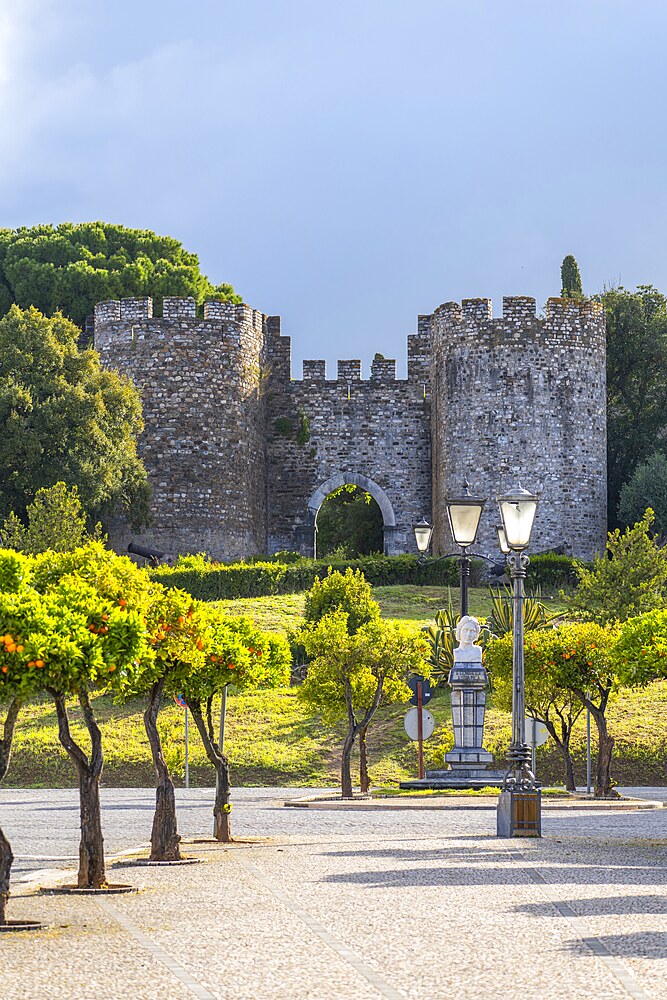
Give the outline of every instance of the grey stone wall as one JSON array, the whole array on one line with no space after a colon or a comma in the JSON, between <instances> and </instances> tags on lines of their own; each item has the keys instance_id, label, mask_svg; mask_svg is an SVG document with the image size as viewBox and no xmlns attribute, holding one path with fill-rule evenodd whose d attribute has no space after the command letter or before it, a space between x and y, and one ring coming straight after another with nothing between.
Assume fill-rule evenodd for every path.
<instances>
[{"instance_id":1,"label":"grey stone wall","mask_svg":"<svg viewBox=\"0 0 667 1000\"><path fill-rule=\"evenodd\" d=\"M587 558L604 546L606 499L605 325L601 305L550 299L545 319L536 318L533 298L504 298L503 317L493 320L489 299L443 304L431 315L418 316L417 333L408 337L408 376L397 380L395 361L378 357L364 379L359 360L338 361L336 376L328 380L324 361L303 361L303 379L292 379L290 339L281 335L279 317L267 317L245 305L209 302L198 317L193 299L165 298L162 318L155 318L150 298L99 303L95 315L95 343L105 365L130 376L141 391L146 427L139 444L154 492L154 521L140 536L123 525L113 526L112 541L119 550L131 539L172 553L206 551L215 558L235 558L286 548L312 553L316 514L327 494L345 482L360 485L375 497L384 516L386 553L415 551L412 525L422 517L433 518L435 551L453 551L445 517L445 498L459 492L464 478L490 500L482 522L479 549L496 553L497 493L520 481L527 488L543 487L532 551L564 544L575 555Z\"/></svg>"},{"instance_id":2,"label":"grey stone wall","mask_svg":"<svg viewBox=\"0 0 667 1000\"><path fill-rule=\"evenodd\" d=\"M374 496L382 511L385 527L385 551L389 554L416 550L411 525L422 517L431 517L430 403L427 376L428 341L426 335L409 337L408 379L396 380L396 360L374 360L369 379L362 379L360 360L338 361L336 379L327 380L325 361L303 361L303 380L290 380L290 338L280 336L277 324L269 344L268 467L269 551L296 548L305 553L312 552L313 523L320 505L328 493L345 482L360 485Z\"/></svg>"},{"instance_id":3,"label":"grey stone wall","mask_svg":"<svg viewBox=\"0 0 667 1000\"><path fill-rule=\"evenodd\" d=\"M95 313L95 345L105 365L130 376L140 390L146 427L139 444L154 494L153 523L140 535L119 524L114 526L111 542L122 549L130 539L169 552L207 551L216 558L234 558L266 550L266 422L265 399L261 392L265 350L265 317L246 306L215 302L205 303L203 319L196 316L194 299L164 298L162 319L153 319L151 299L132 299L100 303Z\"/></svg>"},{"instance_id":4,"label":"grey stone wall","mask_svg":"<svg viewBox=\"0 0 667 1000\"><path fill-rule=\"evenodd\" d=\"M475 493L491 498L482 518L478 548L486 554L497 550L494 525L500 521L495 496L520 481L525 489L544 488L530 549L537 551L564 544L571 553L587 559L603 547L606 529L606 427L605 326L603 307L597 302L578 304L569 300L549 299L544 320L536 318L534 298L503 298L503 317L493 320L490 300L478 299L441 305L434 313L432 341L434 510L437 544L440 549L452 546L446 522L445 497L460 492L463 478L467 477Z\"/></svg>"}]
</instances>

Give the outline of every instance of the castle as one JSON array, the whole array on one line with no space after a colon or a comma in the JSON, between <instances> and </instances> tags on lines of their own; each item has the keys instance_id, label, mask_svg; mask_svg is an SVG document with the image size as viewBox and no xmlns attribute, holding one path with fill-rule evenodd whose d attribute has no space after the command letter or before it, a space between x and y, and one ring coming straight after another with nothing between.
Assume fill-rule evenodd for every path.
<instances>
[{"instance_id":1,"label":"castle","mask_svg":"<svg viewBox=\"0 0 667 1000\"><path fill-rule=\"evenodd\" d=\"M214 558L229 559L287 549L313 555L317 512L327 495L344 483L360 485L376 499L383 516L385 553L416 552L412 525L423 517L433 520L435 552L453 551L444 504L468 479L475 494L490 498L482 517L476 550L496 553L497 493L517 484L543 490L531 546L534 552L563 545L570 554L587 559L603 548L606 528L606 454L605 319L600 303L550 298L544 318L537 318L534 298L505 297L502 318L493 318L488 298L443 304L432 314L419 316L417 332L408 337L407 379L397 379L395 361L376 356L368 379L363 379L360 360L338 361L336 379L327 379L325 361L304 361L301 380L292 376L290 339L281 334L279 317L269 317L247 306L210 300L199 318L193 298L166 297L161 318L154 318L150 297L101 302L95 309L95 344L105 366L130 376L141 392L146 427L139 444L154 493L154 522L139 536L123 525L113 526L110 539L119 550L130 540L172 553L205 551Z\"/></svg>"}]
</instances>

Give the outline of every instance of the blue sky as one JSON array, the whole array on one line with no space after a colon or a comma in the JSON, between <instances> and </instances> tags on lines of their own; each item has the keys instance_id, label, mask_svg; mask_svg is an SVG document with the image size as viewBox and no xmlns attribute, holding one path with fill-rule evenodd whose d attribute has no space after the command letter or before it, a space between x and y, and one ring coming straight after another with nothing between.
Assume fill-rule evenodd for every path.
<instances>
[{"instance_id":1,"label":"blue sky","mask_svg":"<svg viewBox=\"0 0 667 1000\"><path fill-rule=\"evenodd\" d=\"M609 283L653 283L667 293L665 246L667 132L665 128L667 4L662 0L529 0L191 0L115 0L111 3L76 0L2 0L0 21L0 226L102 219L172 234L197 254L212 281L230 281L252 307L283 316L283 332L292 336L295 374L300 377L300 358L327 357L331 377L335 358L362 357L366 368L375 351L397 356L404 371L405 336L416 328L416 316L450 299L489 295L500 315L502 294L531 294L541 303L560 290L559 265L565 253L576 254L589 293Z\"/></svg>"}]
</instances>

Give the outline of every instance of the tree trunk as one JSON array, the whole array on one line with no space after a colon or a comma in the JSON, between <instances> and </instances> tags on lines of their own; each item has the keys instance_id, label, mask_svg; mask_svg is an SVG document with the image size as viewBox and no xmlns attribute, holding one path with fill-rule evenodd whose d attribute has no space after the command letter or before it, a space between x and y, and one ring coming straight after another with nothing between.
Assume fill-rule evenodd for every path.
<instances>
[{"instance_id":1,"label":"tree trunk","mask_svg":"<svg viewBox=\"0 0 667 1000\"><path fill-rule=\"evenodd\" d=\"M590 712L595 722L598 734L598 752L594 794L595 798L618 797L614 790L614 783L611 776L611 765L615 738L608 733L606 718L606 709L611 687L604 687L598 684L599 705L594 704L584 691L574 688L574 692L582 703Z\"/></svg>"},{"instance_id":2,"label":"tree trunk","mask_svg":"<svg viewBox=\"0 0 667 1000\"><path fill-rule=\"evenodd\" d=\"M231 787L229 762L227 757L220 749L214 736L211 712L211 699L207 704L207 720L204 720L201 703L197 701L191 701L185 698L198 730L208 758L216 772L216 792L214 804L214 835L218 841L226 843L233 842L231 831L231 810L230 795Z\"/></svg>"},{"instance_id":3,"label":"tree trunk","mask_svg":"<svg viewBox=\"0 0 667 1000\"><path fill-rule=\"evenodd\" d=\"M370 780L368 772L367 759L367 750L366 741L367 727L360 729L358 735L360 759L360 789L362 794L368 793L370 789Z\"/></svg>"},{"instance_id":4,"label":"tree trunk","mask_svg":"<svg viewBox=\"0 0 667 1000\"><path fill-rule=\"evenodd\" d=\"M65 697L52 691L57 715L60 741L77 769L79 784L81 837L79 851L79 867L77 882L78 888L103 888L107 883L106 879L99 790L99 781L103 764L101 734L92 711L88 691L83 688L78 694L84 718L91 740L91 753L90 760L73 739L70 732Z\"/></svg>"},{"instance_id":5,"label":"tree trunk","mask_svg":"<svg viewBox=\"0 0 667 1000\"><path fill-rule=\"evenodd\" d=\"M3 731L3 737L0 741L0 781L4 780L9 767L15 726L22 702L16 697L10 702L5 719ZM10 844L0 827L0 925L4 925L6 921L6 906L9 895L11 869L14 859Z\"/></svg>"},{"instance_id":6,"label":"tree trunk","mask_svg":"<svg viewBox=\"0 0 667 1000\"><path fill-rule=\"evenodd\" d=\"M231 812L230 793L231 789L229 764L227 756L221 753L221 758L216 765L216 792L214 806L214 836L219 842L232 843L231 826Z\"/></svg>"},{"instance_id":7,"label":"tree trunk","mask_svg":"<svg viewBox=\"0 0 667 1000\"><path fill-rule=\"evenodd\" d=\"M6 906L9 896L10 876L12 864L14 859L10 844L0 828L0 926L6 924Z\"/></svg>"},{"instance_id":8,"label":"tree trunk","mask_svg":"<svg viewBox=\"0 0 667 1000\"><path fill-rule=\"evenodd\" d=\"M576 784L574 772L574 765L570 751L569 738L561 744L561 749L565 770L566 779L565 782L566 789L571 792L576 792Z\"/></svg>"},{"instance_id":9,"label":"tree trunk","mask_svg":"<svg viewBox=\"0 0 667 1000\"><path fill-rule=\"evenodd\" d=\"M593 712L598 734L598 753L594 797L599 798L614 796L611 768L613 749L615 738L609 735L604 712Z\"/></svg>"},{"instance_id":10,"label":"tree trunk","mask_svg":"<svg viewBox=\"0 0 667 1000\"><path fill-rule=\"evenodd\" d=\"M148 705L144 714L144 723L151 749L156 776L156 806L153 821L151 837L150 861L176 861L183 860L179 849L180 837L178 833L174 785L165 760L157 725L157 718L164 688L165 678L161 677L151 688Z\"/></svg>"},{"instance_id":11,"label":"tree trunk","mask_svg":"<svg viewBox=\"0 0 667 1000\"><path fill-rule=\"evenodd\" d=\"M341 790L342 798L350 800L353 796L353 792L351 774L351 753L354 743L356 735L356 727L352 726L349 730L343 745L341 760Z\"/></svg>"}]
</instances>

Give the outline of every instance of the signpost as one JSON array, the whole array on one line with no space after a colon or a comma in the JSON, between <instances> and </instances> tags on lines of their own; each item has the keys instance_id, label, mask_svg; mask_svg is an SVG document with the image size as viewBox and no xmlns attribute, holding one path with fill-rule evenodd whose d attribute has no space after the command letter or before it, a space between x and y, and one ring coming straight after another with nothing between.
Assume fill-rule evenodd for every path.
<instances>
[{"instance_id":1,"label":"signpost","mask_svg":"<svg viewBox=\"0 0 667 1000\"><path fill-rule=\"evenodd\" d=\"M181 694L177 694L173 696L176 704L185 709L185 788L189 789L189 714L187 704L183 695Z\"/></svg>"},{"instance_id":2,"label":"signpost","mask_svg":"<svg viewBox=\"0 0 667 1000\"><path fill-rule=\"evenodd\" d=\"M424 730L425 714L434 719L429 713L424 711L423 707L432 697L431 687L427 679L420 675L413 675L408 678L407 684L413 692L410 703L416 706L416 723L417 728L416 737L418 745L419 778L424 779L423 744L423 740L433 734L433 728L425 737ZM415 709L410 709L407 714L405 720L406 731L411 739L415 739L408 729L408 721Z\"/></svg>"},{"instance_id":3,"label":"signpost","mask_svg":"<svg viewBox=\"0 0 667 1000\"><path fill-rule=\"evenodd\" d=\"M550 736L547 727L541 722L532 717L525 717L525 730L527 742L532 749L532 772L534 776L536 772L536 748L544 744Z\"/></svg>"}]
</instances>

